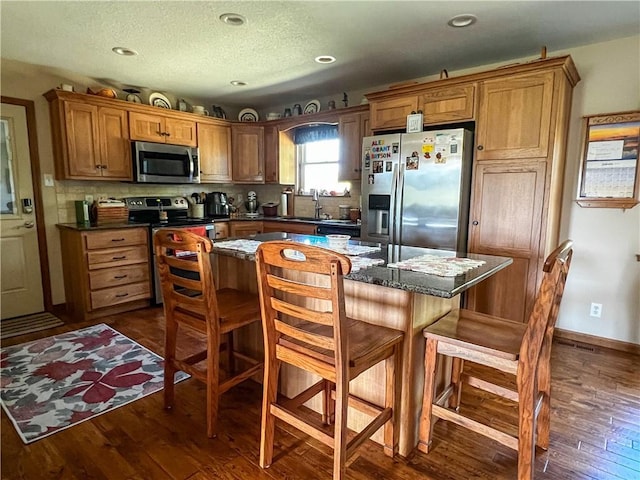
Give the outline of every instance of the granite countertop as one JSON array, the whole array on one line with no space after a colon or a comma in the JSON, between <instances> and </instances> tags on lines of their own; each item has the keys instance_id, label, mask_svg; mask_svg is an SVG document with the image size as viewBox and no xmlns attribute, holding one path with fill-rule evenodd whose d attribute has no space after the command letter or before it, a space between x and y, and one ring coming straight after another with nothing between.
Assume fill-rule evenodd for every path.
<instances>
[{"instance_id":1,"label":"granite countertop","mask_svg":"<svg viewBox=\"0 0 640 480\"><path fill-rule=\"evenodd\" d=\"M395 245L383 245L351 239L349 245L381 246L381 251L364 255L365 257L382 259L382 264L359 269L344 277L351 280L445 298L452 298L511 264L513 259L506 257L476 254L467 254L441 250ZM452 277L446 277L389 267L386 264L418 257L427 254L445 257L458 257L484 261L486 263L463 274ZM319 236L279 233L258 234L250 239L259 242L288 239L293 241L320 246L327 246L327 238ZM255 254L241 251L215 247L217 243L221 242L214 242L213 253L230 256L244 260L255 261Z\"/></svg>"},{"instance_id":2,"label":"granite countertop","mask_svg":"<svg viewBox=\"0 0 640 480\"><path fill-rule=\"evenodd\" d=\"M362 224L350 220L332 219L325 220L323 219L317 219L310 217L288 217L276 216L274 217L261 215L256 217L250 217L242 216L231 218L228 220L237 221L272 221L292 223L300 223L320 225L325 225L358 227Z\"/></svg>"}]
</instances>

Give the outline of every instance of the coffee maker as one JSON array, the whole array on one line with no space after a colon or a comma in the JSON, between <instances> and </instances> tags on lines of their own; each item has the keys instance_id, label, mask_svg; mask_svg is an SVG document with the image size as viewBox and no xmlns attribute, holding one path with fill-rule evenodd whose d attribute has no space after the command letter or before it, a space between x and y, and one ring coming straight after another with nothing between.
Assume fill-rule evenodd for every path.
<instances>
[{"instance_id":1,"label":"coffee maker","mask_svg":"<svg viewBox=\"0 0 640 480\"><path fill-rule=\"evenodd\" d=\"M247 210L247 217L256 217L259 215L258 212L259 203L257 200L257 194L253 191L249 191L247 195L247 199L245 202L245 206Z\"/></svg>"},{"instance_id":2,"label":"coffee maker","mask_svg":"<svg viewBox=\"0 0 640 480\"><path fill-rule=\"evenodd\" d=\"M211 218L222 217L228 217L230 210L226 194L222 192L211 192L206 195L205 208L206 212L206 216Z\"/></svg>"}]
</instances>

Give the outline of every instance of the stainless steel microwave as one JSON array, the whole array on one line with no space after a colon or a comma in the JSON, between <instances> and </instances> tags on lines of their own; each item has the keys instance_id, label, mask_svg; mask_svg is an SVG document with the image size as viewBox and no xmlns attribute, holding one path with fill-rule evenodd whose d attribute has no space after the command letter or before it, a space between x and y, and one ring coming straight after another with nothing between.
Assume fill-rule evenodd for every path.
<instances>
[{"instance_id":1,"label":"stainless steel microwave","mask_svg":"<svg viewBox=\"0 0 640 480\"><path fill-rule=\"evenodd\" d=\"M199 153L197 148L185 146L162 144L147 142L132 142L132 155L134 167L134 181L138 183L168 183L172 184L191 183L200 183L200 174Z\"/></svg>"}]
</instances>

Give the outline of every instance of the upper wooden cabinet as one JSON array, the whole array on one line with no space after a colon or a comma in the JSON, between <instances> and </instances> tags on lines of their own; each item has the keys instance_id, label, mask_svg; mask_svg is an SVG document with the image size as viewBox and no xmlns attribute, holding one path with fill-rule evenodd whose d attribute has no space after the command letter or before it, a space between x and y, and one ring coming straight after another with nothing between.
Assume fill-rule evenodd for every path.
<instances>
[{"instance_id":1,"label":"upper wooden cabinet","mask_svg":"<svg viewBox=\"0 0 640 480\"><path fill-rule=\"evenodd\" d=\"M196 122L175 118L160 114L151 114L136 112L130 112L129 116L130 130L130 136L132 140L146 141L158 143L164 143L197 147Z\"/></svg>"},{"instance_id":2,"label":"upper wooden cabinet","mask_svg":"<svg viewBox=\"0 0 640 480\"><path fill-rule=\"evenodd\" d=\"M562 99L554 98L554 71L544 71L484 81L479 84L480 96L477 124L477 147L476 160L511 160L521 158L546 158L549 152L551 135L553 132L551 115L553 102Z\"/></svg>"},{"instance_id":3,"label":"upper wooden cabinet","mask_svg":"<svg viewBox=\"0 0 640 480\"><path fill-rule=\"evenodd\" d=\"M370 134L369 129L369 112L363 112L340 115L339 120L340 152L339 174L338 176L340 181L359 181L361 177L361 162L362 138Z\"/></svg>"},{"instance_id":4,"label":"upper wooden cabinet","mask_svg":"<svg viewBox=\"0 0 640 480\"><path fill-rule=\"evenodd\" d=\"M475 84L472 83L448 87L434 88L426 90L418 96L418 110L422 110L424 116L423 121L425 125L444 124L454 122L459 122L473 120L474 116Z\"/></svg>"},{"instance_id":5,"label":"upper wooden cabinet","mask_svg":"<svg viewBox=\"0 0 640 480\"><path fill-rule=\"evenodd\" d=\"M132 180L132 170L128 123L126 110L98 104L93 104L89 101L78 101L62 99L54 95L48 98L51 103L50 113L55 161L56 178L60 180L69 179L102 180Z\"/></svg>"},{"instance_id":6,"label":"upper wooden cabinet","mask_svg":"<svg viewBox=\"0 0 640 480\"><path fill-rule=\"evenodd\" d=\"M265 125L264 130L265 183L292 185L295 184L295 143L294 145L291 131L286 132L281 130L277 125Z\"/></svg>"},{"instance_id":7,"label":"upper wooden cabinet","mask_svg":"<svg viewBox=\"0 0 640 480\"><path fill-rule=\"evenodd\" d=\"M407 116L413 111L418 111L418 95L408 95L399 97L370 102L370 126L372 130L387 130L402 129L406 127L406 122Z\"/></svg>"},{"instance_id":8,"label":"upper wooden cabinet","mask_svg":"<svg viewBox=\"0 0 640 480\"><path fill-rule=\"evenodd\" d=\"M264 127L256 125L246 125L234 124L231 129L232 135L232 161L233 181L243 183L264 183Z\"/></svg>"},{"instance_id":9,"label":"upper wooden cabinet","mask_svg":"<svg viewBox=\"0 0 640 480\"><path fill-rule=\"evenodd\" d=\"M198 144L199 150L201 182L206 183L228 183L232 181L231 142L231 126L222 124L220 125L215 124L203 123L198 122L197 127Z\"/></svg>"}]
</instances>

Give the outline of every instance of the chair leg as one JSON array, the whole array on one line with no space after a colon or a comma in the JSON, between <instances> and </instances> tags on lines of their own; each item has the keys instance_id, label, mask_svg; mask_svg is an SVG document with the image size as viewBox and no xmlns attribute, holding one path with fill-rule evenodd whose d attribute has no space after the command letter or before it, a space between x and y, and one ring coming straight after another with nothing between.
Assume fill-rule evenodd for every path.
<instances>
[{"instance_id":1,"label":"chair leg","mask_svg":"<svg viewBox=\"0 0 640 480\"><path fill-rule=\"evenodd\" d=\"M551 352L551 340L544 339L542 350L540 355L538 373L538 390L543 393L542 404L536 422L536 442L538 446L546 450L549 448L550 426L550 406L551 384L550 356Z\"/></svg>"},{"instance_id":2,"label":"chair leg","mask_svg":"<svg viewBox=\"0 0 640 480\"><path fill-rule=\"evenodd\" d=\"M425 374L422 409L419 427L419 439L418 448L421 452L428 453L431 446L433 425L432 416L432 408L435 392L435 386L437 351L437 340L431 339L427 339L426 343L425 360Z\"/></svg>"},{"instance_id":3,"label":"chair leg","mask_svg":"<svg viewBox=\"0 0 640 480\"><path fill-rule=\"evenodd\" d=\"M174 363L176 352L176 345L178 328L177 323L167 318L165 328L164 379L163 392L164 390L164 408L168 410L172 409L174 405L174 397L175 385L174 378L176 370ZM165 316L168 317L168 316L165 312Z\"/></svg>"},{"instance_id":4,"label":"chair leg","mask_svg":"<svg viewBox=\"0 0 640 480\"><path fill-rule=\"evenodd\" d=\"M209 332L207 336L207 419L207 434L210 439L216 436L217 417L219 404L219 399L220 347L220 341L219 334Z\"/></svg>"},{"instance_id":5,"label":"chair leg","mask_svg":"<svg viewBox=\"0 0 640 480\"><path fill-rule=\"evenodd\" d=\"M278 380L280 368L280 361L275 358L275 353L269 355L265 353L262 412L261 425L260 454L259 463L261 468L267 468L272 464L275 429L275 423L276 419L270 410L271 405L276 403L277 398Z\"/></svg>"},{"instance_id":6,"label":"chair leg","mask_svg":"<svg viewBox=\"0 0 640 480\"><path fill-rule=\"evenodd\" d=\"M233 375L235 371L234 343L234 339L233 330L227 334L227 346L226 350L227 356L227 365L229 376Z\"/></svg>"},{"instance_id":7,"label":"chair leg","mask_svg":"<svg viewBox=\"0 0 640 480\"><path fill-rule=\"evenodd\" d=\"M392 418L384 426L384 452L387 456L394 457L398 452L400 424L400 417L399 412L401 400L402 356L402 345L395 345L393 355L385 360L386 376L385 403L385 408L392 408Z\"/></svg>"},{"instance_id":8,"label":"chair leg","mask_svg":"<svg viewBox=\"0 0 640 480\"><path fill-rule=\"evenodd\" d=\"M533 388L527 388L519 390L519 417L518 440L518 480L533 480L534 474L535 448L535 398Z\"/></svg>"},{"instance_id":9,"label":"chair leg","mask_svg":"<svg viewBox=\"0 0 640 480\"><path fill-rule=\"evenodd\" d=\"M451 383L453 387L453 392L449 398L448 403L450 408L458 410L460 405L463 385L461 381L462 372L464 367L464 360L460 358L454 357L452 363L452 372Z\"/></svg>"},{"instance_id":10,"label":"chair leg","mask_svg":"<svg viewBox=\"0 0 640 480\"><path fill-rule=\"evenodd\" d=\"M332 397L332 392L335 388L333 383L326 379L324 380L323 401L323 405L322 422L326 425L330 425L334 422L335 408L335 402Z\"/></svg>"},{"instance_id":11,"label":"chair leg","mask_svg":"<svg viewBox=\"0 0 640 480\"><path fill-rule=\"evenodd\" d=\"M349 386L348 381L340 378L336 383L335 421L334 426L334 455L333 480L340 480L344 478L346 474L347 446L347 417Z\"/></svg>"}]
</instances>

